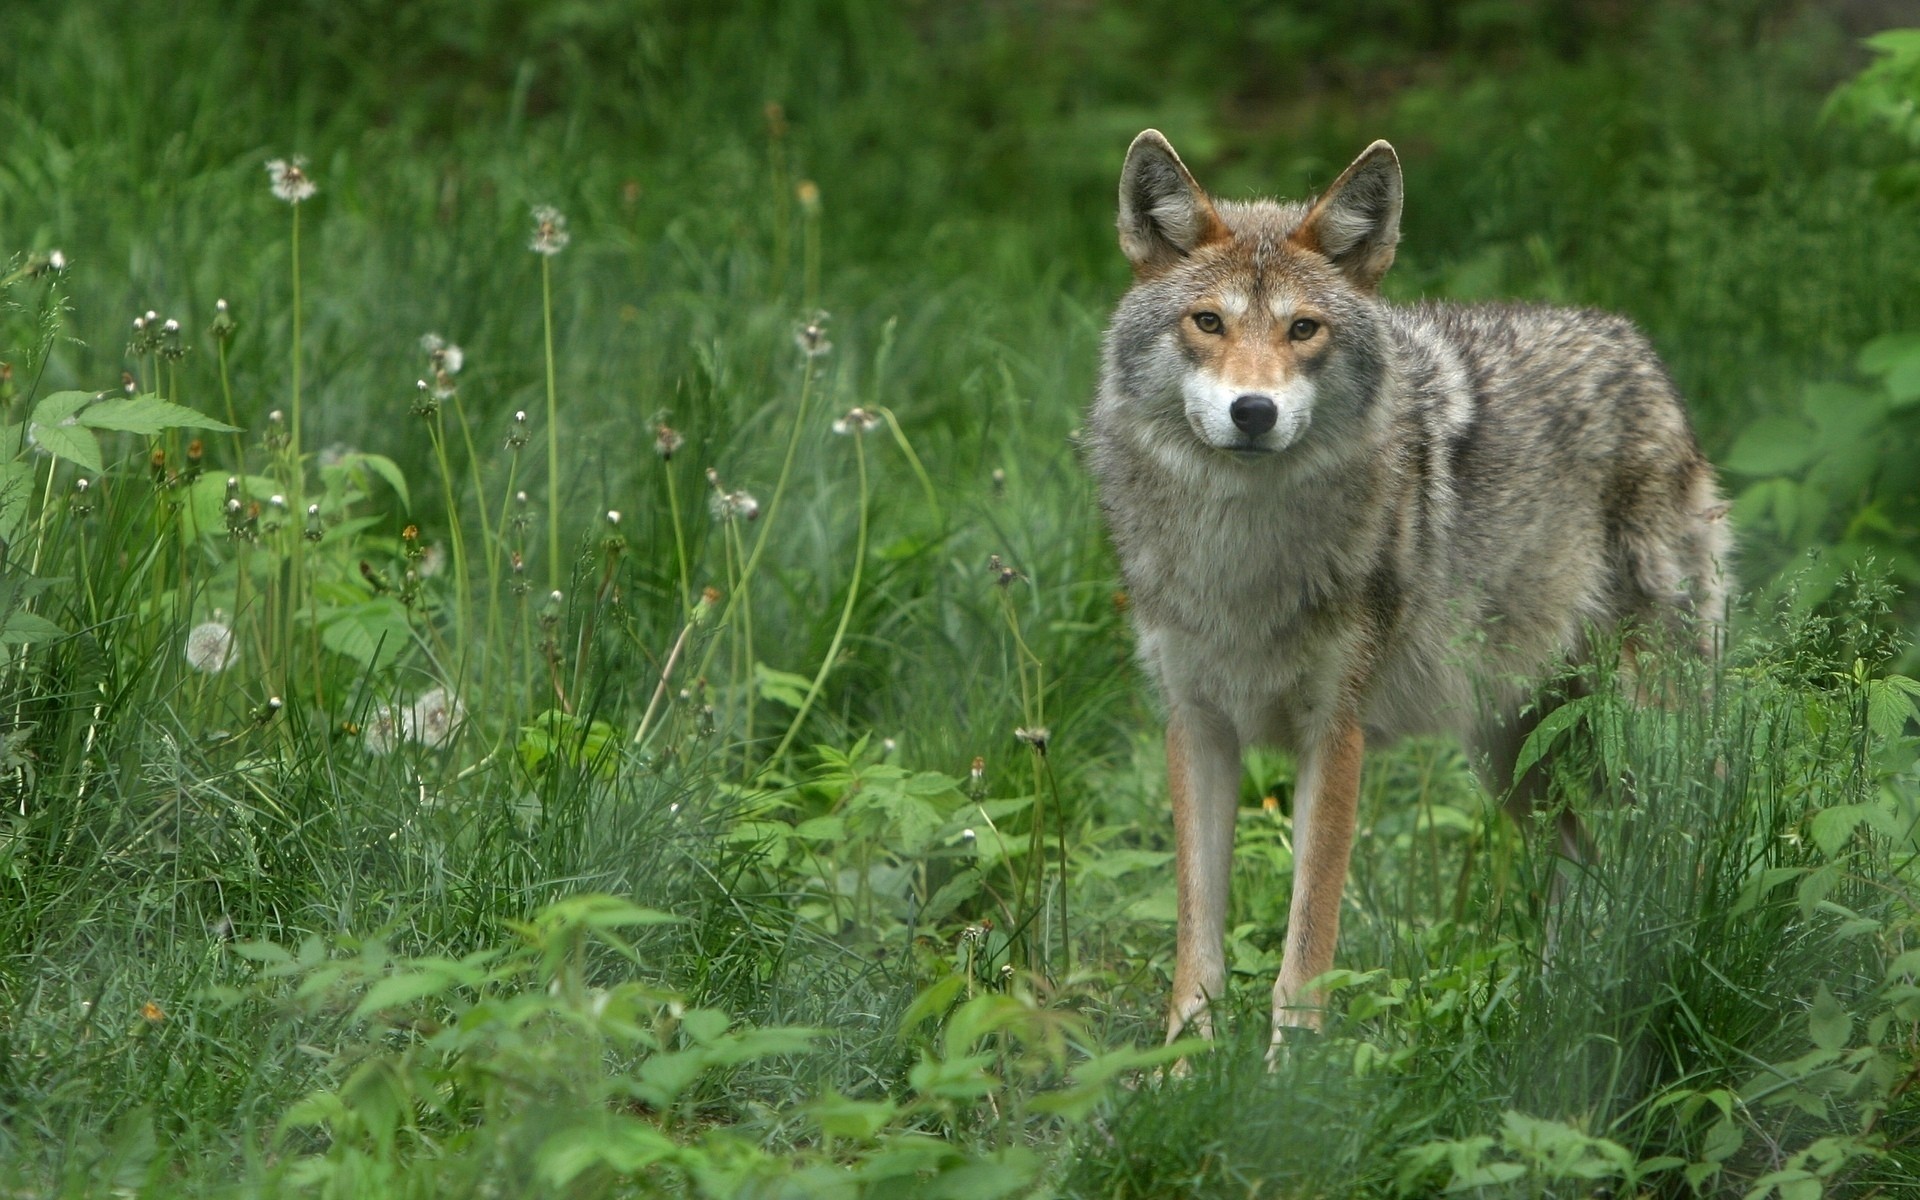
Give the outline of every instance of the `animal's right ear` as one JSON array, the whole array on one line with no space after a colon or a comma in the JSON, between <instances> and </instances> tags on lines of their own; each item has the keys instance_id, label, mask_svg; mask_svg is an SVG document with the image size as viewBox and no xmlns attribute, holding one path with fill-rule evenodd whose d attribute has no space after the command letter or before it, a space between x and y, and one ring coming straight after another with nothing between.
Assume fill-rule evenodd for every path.
<instances>
[{"instance_id":1,"label":"animal's right ear","mask_svg":"<svg viewBox=\"0 0 1920 1200\"><path fill-rule=\"evenodd\" d=\"M1120 243L1138 278L1160 273L1201 246L1228 235L1212 203L1162 134L1149 128L1132 142L1123 168L1119 190L1118 230Z\"/></svg>"}]
</instances>

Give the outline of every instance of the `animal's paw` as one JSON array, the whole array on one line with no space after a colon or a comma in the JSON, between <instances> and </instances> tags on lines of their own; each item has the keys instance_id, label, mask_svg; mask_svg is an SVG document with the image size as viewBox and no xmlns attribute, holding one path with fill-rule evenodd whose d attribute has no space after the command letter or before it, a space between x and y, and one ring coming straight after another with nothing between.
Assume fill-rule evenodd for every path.
<instances>
[{"instance_id":1,"label":"animal's paw","mask_svg":"<svg viewBox=\"0 0 1920 1200\"><path fill-rule=\"evenodd\" d=\"M1276 995L1272 1021L1272 1032L1266 1060L1269 1071L1278 1070L1286 1061L1292 1045L1319 1035L1322 1026L1323 1012L1320 1007L1288 1003L1286 998Z\"/></svg>"}]
</instances>

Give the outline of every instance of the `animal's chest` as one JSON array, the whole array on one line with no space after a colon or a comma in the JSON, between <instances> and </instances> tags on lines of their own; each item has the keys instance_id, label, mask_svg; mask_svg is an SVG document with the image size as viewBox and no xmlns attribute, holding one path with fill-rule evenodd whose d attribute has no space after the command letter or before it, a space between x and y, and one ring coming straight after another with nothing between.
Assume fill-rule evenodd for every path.
<instances>
[{"instance_id":1,"label":"animal's chest","mask_svg":"<svg viewBox=\"0 0 1920 1200\"><path fill-rule=\"evenodd\" d=\"M1337 538L1341 530L1301 522L1296 515L1274 505L1215 505L1210 510L1197 506L1123 547L1123 568L1135 597L1143 658L1175 703L1200 703L1230 718L1244 741L1300 741L1337 702L1361 635L1364 616L1355 577L1364 571L1360 556Z\"/></svg>"}]
</instances>

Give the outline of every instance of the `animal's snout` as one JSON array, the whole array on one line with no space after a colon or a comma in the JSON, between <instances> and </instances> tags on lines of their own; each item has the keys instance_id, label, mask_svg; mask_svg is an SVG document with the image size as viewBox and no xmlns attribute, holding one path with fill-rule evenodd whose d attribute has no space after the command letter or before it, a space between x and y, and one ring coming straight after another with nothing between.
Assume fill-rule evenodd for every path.
<instances>
[{"instance_id":1,"label":"animal's snout","mask_svg":"<svg viewBox=\"0 0 1920 1200\"><path fill-rule=\"evenodd\" d=\"M1229 408L1229 415L1235 427L1249 436L1259 436L1273 429L1278 420L1278 408L1275 402L1267 396L1258 394L1245 394L1234 399Z\"/></svg>"}]
</instances>

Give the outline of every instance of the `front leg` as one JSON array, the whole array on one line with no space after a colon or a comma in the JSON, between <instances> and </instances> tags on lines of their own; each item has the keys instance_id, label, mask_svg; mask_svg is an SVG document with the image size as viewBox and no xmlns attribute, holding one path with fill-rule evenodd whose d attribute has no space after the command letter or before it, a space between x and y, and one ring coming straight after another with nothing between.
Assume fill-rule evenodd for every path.
<instances>
[{"instance_id":1,"label":"front leg","mask_svg":"<svg viewBox=\"0 0 1920 1200\"><path fill-rule=\"evenodd\" d=\"M1223 994L1225 985L1224 934L1241 763L1239 741L1226 718L1188 706L1176 706L1166 727L1169 785L1175 829L1178 922L1175 966L1167 1038L1170 1043L1189 1025L1202 1036L1212 1038L1211 1004Z\"/></svg>"},{"instance_id":2,"label":"front leg","mask_svg":"<svg viewBox=\"0 0 1920 1200\"><path fill-rule=\"evenodd\" d=\"M1323 995L1308 990L1307 983L1331 968L1337 939L1340 906L1355 828L1359 781L1364 738L1357 719L1344 718L1316 742L1304 757L1295 799L1293 854L1294 880L1283 964L1273 991L1273 1044L1276 1052L1288 1027L1321 1028Z\"/></svg>"}]
</instances>

